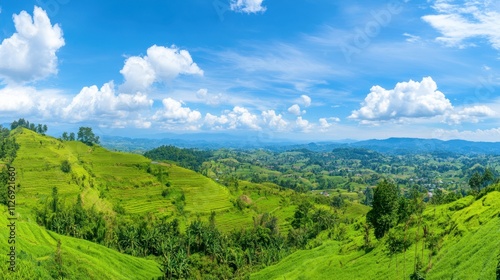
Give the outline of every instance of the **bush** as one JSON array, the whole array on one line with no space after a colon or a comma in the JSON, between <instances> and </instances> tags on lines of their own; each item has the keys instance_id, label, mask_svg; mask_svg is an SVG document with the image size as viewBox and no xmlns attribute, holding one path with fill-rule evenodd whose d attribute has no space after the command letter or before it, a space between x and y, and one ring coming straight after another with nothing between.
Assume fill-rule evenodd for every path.
<instances>
[{"instance_id":1,"label":"bush","mask_svg":"<svg viewBox=\"0 0 500 280\"><path fill-rule=\"evenodd\" d=\"M169 194L169 190L166 189L162 191L161 195L166 198Z\"/></svg>"},{"instance_id":2,"label":"bush","mask_svg":"<svg viewBox=\"0 0 500 280\"><path fill-rule=\"evenodd\" d=\"M65 173L69 173L71 170L71 166L68 160L64 160L61 164L61 170Z\"/></svg>"}]
</instances>

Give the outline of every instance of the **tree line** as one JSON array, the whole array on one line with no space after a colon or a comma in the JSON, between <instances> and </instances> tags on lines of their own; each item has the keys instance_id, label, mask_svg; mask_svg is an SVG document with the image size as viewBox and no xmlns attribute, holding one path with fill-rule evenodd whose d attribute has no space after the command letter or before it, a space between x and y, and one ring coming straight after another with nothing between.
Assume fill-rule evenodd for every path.
<instances>
[{"instance_id":1,"label":"tree line","mask_svg":"<svg viewBox=\"0 0 500 280\"><path fill-rule=\"evenodd\" d=\"M153 160L168 160L173 161L185 168L191 169L196 171L200 171L203 162L207 161L212 156L212 152L208 151L193 149L183 149L179 148L170 145L166 146L164 145L146 152L144 156L149 158Z\"/></svg>"},{"instance_id":2,"label":"tree line","mask_svg":"<svg viewBox=\"0 0 500 280\"><path fill-rule=\"evenodd\" d=\"M39 124L31 123L23 118L20 118L20 119L11 123L11 130L13 130L17 128L18 127L22 127L33 131L40 134L45 135L46 131L47 133L48 128L46 124Z\"/></svg>"},{"instance_id":3,"label":"tree line","mask_svg":"<svg viewBox=\"0 0 500 280\"><path fill-rule=\"evenodd\" d=\"M317 206L310 202L310 198L303 198L296 210L292 222L292 228L287 235L281 234L278 218L267 212L254 217L253 227L235 230L227 233L220 231L216 225L216 213L212 212L207 223L197 219L186 225L185 231L181 231L178 219L169 220L165 217L151 215L144 217L133 216L111 215L98 211L94 207L87 208L83 206L81 196L77 196L76 203L69 203L60 197L58 188L54 187L51 194L46 200L43 206L36 211L37 222L48 229L58 233L91 241L130 255L144 257L149 256L154 258L160 263L165 279L201 278L206 279L229 279L245 277L257 269L274 264L297 249L302 249L322 231L329 230L328 236L336 240L343 240L347 235L345 223L349 223L338 214ZM340 209L344 204L337 199L325 197L321 203Z\"/></svg>"},{"instance_id":4,"label":"tree line","mask_svg":"<svg viewBox=\"0 0 500 280\"><path fill-rule=\"evenodd\" d=\"M91 127L80 127L77 133L75 139L75 133L73 132L69 133L67 132L63 132L61 137L59 139L63 141L74 141L76 140L81 142L89 146L95 145L100 143L100 138L94 134Z\"/></svg>"}]
</instances>

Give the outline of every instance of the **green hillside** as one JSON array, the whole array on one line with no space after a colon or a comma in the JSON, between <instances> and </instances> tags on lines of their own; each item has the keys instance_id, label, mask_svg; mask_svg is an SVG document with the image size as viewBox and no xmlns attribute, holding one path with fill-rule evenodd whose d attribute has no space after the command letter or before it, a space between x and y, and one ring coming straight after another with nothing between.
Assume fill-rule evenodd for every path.
<instances>
[{"instance_id":1,"label":"green hillside","mask_svg":"<svg viewBox=\"0 0 500 280\"><path fill-rule=\"evenodd\" d=\"M80 142L74 141L66 141L62 142L54 138L43 136L32 131L23 129L14 132L14 136L20 145L16 158L12 165L19 168L17 180L21 187L18 200L21 212L29 211L38 205L40 201L51 195L52 187L57 187L61 196L70 202L75 201L78 194L82 193L82 201L87 207L96 206L100 211L113 212L113 206L119 204L124 208L126 213L141 215L149 213L168 213L176 210L171 200L164 198L161 194L165 187L164 182L170 182L174 193L177 191L185 194L186 199L185 211L194 214L198 213L205 214L215 211L227 210L232 207L230 195L226 189L207 178L192 171L170 164L151 164L151 160L140 155L109 151L99 146L90 147ZM146 170L152 165L166 174L165 179L160 179ZM66 173L61 170L61 163L67 159L71 166L71 171Z\"/></svg>"},{"instance_id":2,"label":"green hillside","mask_svg":"<svg viewBox=\"0 0 500 280\"><path fill-rule=\"evenodd\" d=\"M62 270L68 279L151 279L162 275L157 262L123 254L113 250L88 241L60 235L42 228L28 218L17 220L16 227L17 272L10 273L6 264L8 259L5 253L11 245L7 244L7 235L5 230L1 231L0 245L2 249L1 266L0 274L4 276L0 279L49 279L56 278L58 266L55 260L58 240L61 240L60 252L62 263ZM1 214L0 222L3 226L8 224L6 214ZM6 207L0 206L1 213L7 213Z\"/></svg>"},{"instance_id":3,"label":"green hillside","mask_svg":"<svg viewBox=\"0 0 500 280\"><path fill-rule=\"evenodd\" d=\"M223 150L212 153L190 151L190 153L174 147L163 148L169 156L176 155L180 163L188 167L186 161L199 153L205 162L187 161L200 167L199 173L176 165L177 162L156 153L154 161L141 155L109 151L98 145L86 145L78 141L65 141L20 128L10 131L8 155L0 164L16 167L17 274L7 274L8 265L2 267L2 275L10 275L5 279L152 279L164 275L167 278L214 279L408 279L416 269L425 279L494 279L500 253L500 184L459 199L460 196L452 196L446 205L443 200L424 203L426 192L394 186L396 221L379 241L366 221L367 213L375 208L360 204L366 196L361 190L371 190L359 181L357 190L352 191L352 185L345 185L346 189L311 190L306 188L283 187L298 182L314 180L314 176L324 173L320 161L309 167L307 161L292 163L302 165L278 172L268 170L273 156L261 150L247 153L254 159L246 161L229 157L215 161L211 155L224 157L233 153ZM2 251L9 252L7 231L1 231ZM7 214L1 215L0 222L8 225ZM12 139L19 145L14 157ZM414 207L425 206L425 212L419 212ZM284 153L284 163L293 153ZM0 261L7 261L6 253Z\"/></svg>"},{"instance_id":4,"label":"green hillside","mask_svg":"<svg viewBox=\"0 0 500 280\"><path fill-rule=\"evenodd\" d=\"M384 251L383 238L373 250L368 253L361 249L362 241L360 232L355 230L353 225L350 230L349 237L346 241L326 241L320 246L311 250L300 250L289 256L276 265L268 267L252 275L251 279L398 279L408 279L413 271L415 251L428 270L426 279L495 279L495 271L500 251L500 192L494 191L476 201L470 196L450 204L428 207L424 213L424 222L435 236L442 236L439 240L439 251L429 260L429 250L427 245L422 252L422 241L418 241L418 249L414 244L407 249L406 254L400 253L391 257ZM415 235L415 228L410 228L408 238Z\"/></svg>"},{"instance_id":5,"label":"green hillside","mask_svg":"<svg viewBox=\"0 0 500 280\"><path fill-rule=\"evenodd\" d=\"M16 168L18 230L18 266L22 268L18 275L29 274L29 278L49 279L56 263L57 240L61 240L61 255L64 269L72 279L144 279L142 277L130 278L130 275L143 275L145 279L161 275L159 268L164 260L154 256L147 260L127 255L122 253L145 257L147 253L132 250L121 242L127 241L127 234L136 230L136 238L146 238L148 233L138 224L130 228L126 228L141 220L152 224L145 226L147 231L154 231L154 225L164 225L170 227L176 219L182 231L195 221L209 223L209 217L215 213L217 229L227 233L244 229L252 229L255 225L255 217L270 213L277 218L283 233L287 233L296 205L289 200L295 196L292 191L280 192L274 184L256 184L242 181L239 189L224 187L213 180L193 171L169 163L152 161L140 155L109 151L97 145L88 146L78 141L61 141L21 127L10 132L19 146L17 155L11 165ZM56 219L70 219L76 203L91 211L84 215L102 216L95 222L107 224L100 226L88 221L77 235L88 235L95 242L106 244L112 249L87 241L57 234L38 225L39 213L45 213L43 220L52 220L55 214L46 210L53 208L54 190L57 190L58 210L63 211ZM7 251L6 235L1 246ZM172 224L161 222L164 217ZM101 269L109 268L106 273L101 273ZM242 197L246 201L241 205ZM81 202L76 201L80 195Z\"/></svg>"}]
</instances>

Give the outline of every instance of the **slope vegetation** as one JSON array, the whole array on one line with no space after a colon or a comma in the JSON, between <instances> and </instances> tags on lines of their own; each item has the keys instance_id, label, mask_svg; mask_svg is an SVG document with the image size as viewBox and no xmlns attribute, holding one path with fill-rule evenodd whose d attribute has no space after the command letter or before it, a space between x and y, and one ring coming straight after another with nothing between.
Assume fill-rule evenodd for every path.
<instances>
[{"instance_id":1,"label":"slope vegetation","mask_svg":"<svg viewBox=\"0 0 500 280\"><path fill-rule=\"evenodd\" d=\"M252 275L251 279L386 279L409 278L415 264L416 256L424 265L424 269L427 270L426 279L495 279L495 272L498 261L497 257L500 253L500 192L494 191L477 200L470 196L449 204L429 207L424 213L423 224L428 226L428 231L439 237L437 247L437 252L434 256L426 245L422 251L423 238L412 244L405 253L389 256L384 244L385 238L378 242L373 250L366 252L361 249L362 241L361 233L352 226L345 241L325 240L322 245L311 250L299 250L275 265L266 268ZM416 225L408 231L408 239L413 238L416 232Z\"/></svg>"}]
</instances>

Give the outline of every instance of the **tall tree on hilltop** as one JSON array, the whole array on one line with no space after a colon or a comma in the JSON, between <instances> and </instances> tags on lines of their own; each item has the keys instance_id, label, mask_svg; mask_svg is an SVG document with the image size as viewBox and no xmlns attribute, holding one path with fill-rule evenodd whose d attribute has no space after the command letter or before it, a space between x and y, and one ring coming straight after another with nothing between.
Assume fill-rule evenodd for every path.
<instances>
[{"instance_id":1,"label":"tall tree on hilltop","mask_svg":"<svg viewBox=\"0 0 500 280\"><path fill-rule=\"evenodd\" d=\"M87 145L91 146L95 144L99 144L99 137L95 135L92 131L92 128L88 127L80 127L77 135L77 139Z\"/></svg>"},{"instance_id":2,"label":"tall tree on hilltop","mask_svg":"<svg viewBox=\"0 0 500 280\"><path fill-rule=\"evenodd\" d=\"M373 207L367 214L367 222L371 224L374 227L376 239L381 239L393 226L395 226L398 220L398 200L399 192L397 186L393 183L386 180L378 183L377 187L374 190L373 203Z\"/></svg>"}]
</instances>

